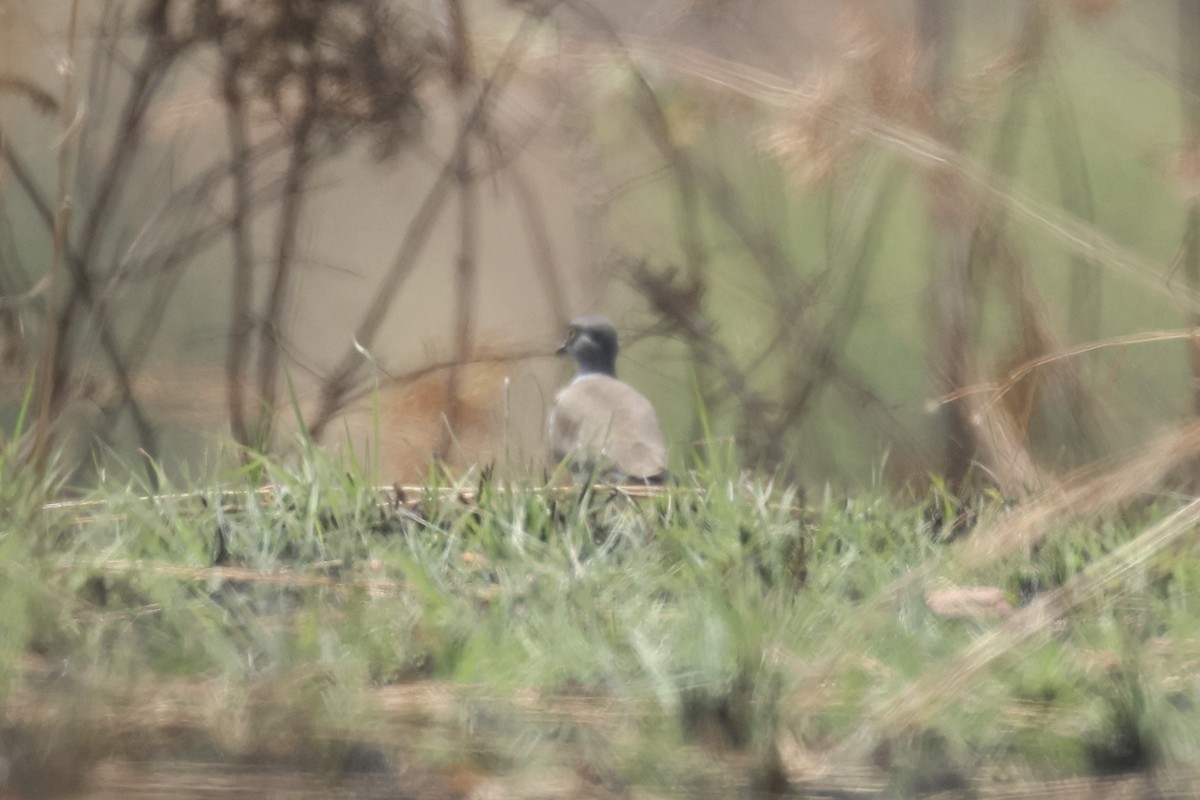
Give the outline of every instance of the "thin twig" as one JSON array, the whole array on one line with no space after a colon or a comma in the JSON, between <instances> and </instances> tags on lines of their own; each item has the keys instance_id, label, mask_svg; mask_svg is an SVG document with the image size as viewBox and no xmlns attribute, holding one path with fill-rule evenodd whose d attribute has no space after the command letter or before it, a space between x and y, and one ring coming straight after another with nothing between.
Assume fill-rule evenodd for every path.
<instances>
[{"instance_id":1,"label":"thin twig","mask_svg":"<svg viewBox=\"0 0 1200 800\"><path fill-rule=\"evenodd\" d=\"M992 394L992 404L999 401L1001 396L1012 389L1028 374L1044 366L1066 359L1109 348L1187 339L1194 341L1200 338L1200 327L1184 329L1149 331L1129 335L1112 337L1069 347L1027 361L1012 369L1002 382L978 383L963 387L940 397L934 403L943 405L977 394Z\"/></svg>"},{"instance_id":2,"label":"thin twig","mask_svg":"<svg viewBox=\"0 0 1200 800\"><path fill-rule=\"evenodd\" d=\"M64 336L60 343L56 316L59 312L62 279L59 275L65 256L73 202L69 192L73 159L73 133L79 132L74 119L79 112L75 97L77 33L79 9L79 0L72 0L69 13L66 57L64 71L60 122L63 129L63 138L59 144L56 204L53 227L53 244L51 261L47 268L46 337L44 341L36 387L36 418L33 456L35 467L40 474L45 471L51 447L50 432L54 403L54 363L59 347L66 349L70 345Z\"/></svg>"},{"instance_id":3,"label":"thin twig","mask_svg":"<svg viewBox=\"0 0 1200 800\"><path fill-rule=\"evenodd\" d=\"M262 404L252 442L256 447L266 447L270 442L279 373L280 344L284 336L284 319L291 280L295 267L294 259L301 215L306 197L305 189L313 159L313 142L319 111L319 60L316 53L311 52L302 73L303 81L302 106L293 127L284 182L282 204L277 231L276 253L267 298L267 304L258 333L259 398ZM316 40L305 42L305 47L316 51Z\"/></svg>"},{"instance_id":4,"label":"thin twig","mask_svg":"<svg viewBox=\"0 0 1200 800\"><path fill-rule=\"evenodd\" d=\"M226 490L208 494L196 492L144 495L135 498L138 502L160 507L167 503L186 501L200 501L194 514L202 514L209 505L219 508L222 514L237 514L247 511L246 500L251 497L264 502L277 500L287 493L272 485L250 490ZM410 510L417 509L432 495L440 502L459 504L477 502L480 493L472 487L433 487L413 485L376 486L372 491L378 495L377 505L381 508L403 507ZM63 500L46 503L41 506L42 512L70 512L76 514L70 521L77 526L129 519L127 514L115 514L100 516L95 512L108 506L108 500ZM681 488L642 484L624 485L596 483L590 489L637 498L653 498L680 492ZM519 492L523 494L561 498L578 497L580 489L576 487L507 485L499 482L493 490L499 492ZM700 490L681 490L694 494ZM789 508L797 513L803 509Z\"/></svg>"},{"instance_id":5,"label":"thin twig","mask_svg":"<svg viewBox=\"0 0 1200 800\"><path fill-rule=\"evenodd\" d=\"M456 299L455 304L454 349L456 363L447 370L445 389L445 419L436 452L439 460L447 461L460 416L460 362L466 358L472 345L475 297L478 274L478 243L479 191L476 178L473 174L471 146L465 146L458 149L454 157L454 173L459 205L459 238L455 272ZM470 95L475 83L473 50L468 20L461 0L445 0L447 13L450 20L451 84L459 102L461 116L459 138L469 142L468 132L474 125ZM487 121L483 119L481 127L487 127Z\"/></svg>"},{"instance_id":6,"label":"thin twig","mask_svg":"<svg viewBox=\"0 0 1200 800\"><path fill-rule=\"evenodd\" d=\"M130 408L145 449L149 452L154 452L154 436L146 415L133 395L131 377L110 326L109 320L98 315L92 315L92 323L97 329L99 343L110 363L122 392L121 404ZM38 215L52 232L55 224L55 214L33 179L32 172L4 136L0 135L0 151L9 167L10 172L16 179ZM75 275L87 274L68 240L64 245L64 260ZM66 300L66 310L72 313L81 297L87 306L95 302L95 296L90 292L85 294L73 294Z\"/></svg>"},{"instance_id":7,"label":"thin twig","mask_svg":"<svg viewBox=\"0 0 1200 800\"><path fill-rule=\"evenodd\" d=\"M246 421L244 387L249 355L249 343L253 328L253 256L249 228L250 208L249 189L251 165L247 156L249 135L244 102L238 83L238 71L235 66L227 64L223 82L227 133L230 151L229 174L233 187L233 207L229 223L229 230L233 257L230 305L230 330L226 358L226 401L234 440L244 447L251 443Z\"/></svg>"},{"instance_id":8,"label":"thin twig","mask_svg":"<svg viewBox=\"0 0 1200 800\"><path fill-rule=\"evenodd\" d=\"M78 258L67 262L72 268L73 290L57 319L55 335L63 345L57 348L51 388L54 402L66 389L69 370L70 333L77 316L76 307L81 301L88 306L94 306L96 297L91 270L103 231L118 202L118 196L130 172L129 165L140 144L144 118L151 100L165 80L176 53L169 44L154 37L144 46L142 58L134 74L113 145L99 179L95 196L90 199L90 205L77 251ZM123 391L133 392L121 363L122 357L106 315L96 314L95 323L106 348L112 347L109 353ZM154 452L153 434L147 423L139 424L144 449Z\"/></svg>"}]
</instances>

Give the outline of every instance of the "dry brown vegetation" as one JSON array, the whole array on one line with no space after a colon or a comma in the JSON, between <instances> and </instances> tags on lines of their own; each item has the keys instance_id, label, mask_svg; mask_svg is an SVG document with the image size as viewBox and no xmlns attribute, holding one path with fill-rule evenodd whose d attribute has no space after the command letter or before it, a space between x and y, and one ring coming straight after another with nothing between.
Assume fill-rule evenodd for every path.
<instances>
[{"instance_id":1,"label":"dry brown vegetation","mask_svg":"<svg viewBox=\"0 0 1200 800\"><path fill-rule=\"evenodd\" d=\"M1051 485L1060 473L1129 443L1118 427L1128 402L1112 392L1122 354L1111 355L1107 373L1086 356L1168 339L1193 340L1191 327L1150 338L1102 337L1104 286L1130 279L1173 313L1197 321L1197 200L1185 190L1179 208L1187 220L1175 264L1158 267L1105 230L1087 138L1055 57L1070 28L1113 24L1122 3L1050 3L986 13L1013 32L965 55L957 45L978 32L971 14L945 2L849 2L837 12L726 2L695 4L673 16L571 0L480 7L455 0L427 8L382 0L287 3L158 0L69 6L60 42L69 65L57 87L16 59L0 69L5 205L22 235L1 266L4 384L10 408L36 374L31 450L42 464L82 405L81 442L133 439L142 453L167 460L150 387L170 384L221 417L236 442L252 449L281 446L274 420L294 401L283 377L299 388L304 427L318 438L338 435L338 417L374 386L391 387L381 417L399 469L409 477L433 457L469 463L498 445L504 381L525 354L544 353L572 307L569 272L560 262L565 236L551 221L557 197L529 167L538 158L569 172L588 264L631 288L648 313L636 327L679 343L659 347L695 372L696 398L672 391L676 437L699 441L705 417L736 437L745 465L811 476L808 441L829 427L829 404L850 409L862 440L891 451L892 479L904 483L932 470L956 486L994 486L1009 496ZM367 290L329 335L295 315L321 306L307 277L306 225L325 212L320 193L330 176L359 162L384 170L418 158L431 167L407 214L394 220L400 239L387 265L338 264ZM897 411L887 384L853 353L894 264L886 247L899 214L924 216L929 250L916 303L927 308L919 343L937 424ZM503 298L513 319L541 318L533 349L478 318L495 304L485 279L512 271L486 226L499 193L518 220L504 240L524 243L536 288ZM698 132L706 128L744 135L745 163L784 168L800 207L826 227L767 212ZM432 259L452 287L439 331L421 342L441 370L397 369L389 329L427 304L415 279ZM196 289L188 271L207 273L208 324L218 335L224 397L212 399L213 361L179 369L170 321ZM1185 126L1176 178L1186 184L1196 116L1189 87L1200 83L1189 42L1200 22L1181 4L1179 82ZM1044 148L1060 194L1053 204L1032 198L1018 173L1032 148ZM766 34L802 19L812 52L789 63ZM666 232L646 244L624 237L629 209L642 206ZM722 298L731 283L752 298L753 334L718 322L747 308ZM725 18L724 58L698 32ZM1067 261L1066 282L1048 289L1045 259ZM464 370L482 346L501 367ZM825 240L797 250L790 225ZM54 136L53 159L36 142ZM615 92L599 77L620 75ZM200 153L186 135L200 129Z\"/></svg>"}]
</instances>

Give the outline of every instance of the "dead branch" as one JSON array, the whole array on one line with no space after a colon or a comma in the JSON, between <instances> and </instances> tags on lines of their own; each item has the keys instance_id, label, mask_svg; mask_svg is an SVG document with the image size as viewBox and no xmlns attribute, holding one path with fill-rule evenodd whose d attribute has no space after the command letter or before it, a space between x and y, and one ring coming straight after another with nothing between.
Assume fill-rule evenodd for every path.
<instances>
[{"instance_id":1,"label":"dead branch","mask_svg":"<svg viewBox=\"0 0 1200 800\"><path fill-rule=\"evenodd\" d=\"M249 194L251 167L249 156L249 134L243 95L239 86L238 65L233 55L225 54L226 65L222 85L225 106L226 128L230 151L229 174L233 187L233 206L229 222L229 232L233 258L230 303L230 330L226 356L226 399L232 434L235 441L244 447L251 443L247 422L243 388L249 359L249 344L253 328L253 258L249 224L252 206Z\"/></svg>"},{"instance_id":2,"label":"dead branch","mask_svg":"<svg viewBox=\"0 0 1200 800\"><path fill-rule=\"evenodd\" d=\"M466 359L473 337L474 306L478 273L478 242L479 192L472 165L471 146L464 146L455 153L453 167L459 203L459 235L455 274L456 298L454 338L454 350L457 360ZM474 90L475 70L471 33L462 0L444 0L450 23L450 65L451 87L459 102L461 118L458 137L469 142L468 132L474 125L470 93ZM448 457L460 415L459 387L460 371L456 364L447 371L445 423L437 449L437 457L444 461ZM481 126L486 127L488 122L482 119Z\"/></svg>"},{"instance_id":3,"label":"dead branch","mask_svg":"<svg viewBox=\"0 0 1200 800\"><path fill-rule=\"evenodd\" d=\"M89 318L96 331L99 345L108 360L117 382L119 396L116 403L114 414L125 408L129 409L138 432L142 449L151 454L157 453L156 436L148 415L137 400L133 390L133 375L136 370L131 368L116 338L107 315L94 313ZM52 231L55 217L49 204L33 179L32 172L6 138L0 135L0 153L37 214ZM72 313L79 302L92 308L98 301L97 294L93 289L89 274L80 257L68 241L64 243L64 259L74 276L84 276L83 281L77 284L77 290L67 300L67 307Z\"/></svg>"},{"instance_id":4,"label":"dead branch","mask_svg":"<svg viewBox=\"0 0 1200 800\"><path fill-rule=\"evenodd\" d=\"M62 303L62 279L59 275L65 258L73 202L70 193L74 133L78 132L74 117L81 111L76 106L76 58L79 0L72 0L69 12L66 65L63 85L60 122L63 130L63 138L59 145L56 205L52 229L52 254L47 270L46 332L35 385L33 462L39 474L45 474L51 447L50 429L55 402L54 361L60 349L56 316ZM62 339L64 350L67 341L65 335Z\"/></svg>"},{"instance_id":5,"label":"dead branch","mask_svg":"<svg viewBox=\"0 0 1200 800\"><path fill-rule=\"evenodd\" d=\"M313 164L313 139L318 120L318 60L314 52L301 72L303 90L300 110L291 130L288 161L285 171L282 205L277 228L276 253L268 290L266 310L258 330L259 396L263 404L254 433L253 443L262 448L270 441L279 372L280 342L284 335L284 313L287 307L288 293L295 265L294 257L309 173ZM316 49L316 38L306 38L300 45L306 49Z\"/></svg>"}]
</instances>

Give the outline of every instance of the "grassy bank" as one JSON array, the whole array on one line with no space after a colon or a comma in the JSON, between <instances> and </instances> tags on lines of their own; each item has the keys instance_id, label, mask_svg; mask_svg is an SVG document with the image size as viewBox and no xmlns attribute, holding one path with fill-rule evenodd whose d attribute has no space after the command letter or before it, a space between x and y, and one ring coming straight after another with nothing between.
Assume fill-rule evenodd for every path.
<instances>
[{"instance_id":1,"label":"grassy bank","mask_svg":"<svg viewBox=\"0 0 1200 800\"><path fill-rule=\"evenodd\" d=\"M457 485L381 491L347 467L313 451L295 469L270 462L212 487L172 487L152 498L137 487L104 489L78 502L45 505L32 478L7 466L0 516L0 676L6 703L0 739L10 786L38 793L161 777L164 763L178 775L303 777L327 790L464 797L490 786L508 796L718 796L842 786L902 795L947 789L976 794L1007 783L1152 771L1161 776L1196 760L1199 567L1192 556L1195 507L1166 497L1087 516L1069 512L1038 516L1038 501L962 503L941 495L904 502L874 494L801 496L718 468L649 497L609 489L553 490L475 475ZM1004 595L963 593L966 586L992 587ZM1043 519L1034 536L1014 536Z\"/></svg>"}]
</instances>

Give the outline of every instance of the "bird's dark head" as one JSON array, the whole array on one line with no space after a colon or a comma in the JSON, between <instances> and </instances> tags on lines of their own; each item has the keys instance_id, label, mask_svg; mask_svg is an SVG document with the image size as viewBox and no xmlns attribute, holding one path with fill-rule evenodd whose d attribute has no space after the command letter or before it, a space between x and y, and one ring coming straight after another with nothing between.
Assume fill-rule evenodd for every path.
<instances>
[{"instance_id":1,"label":"bird's dark head","mask_svg":"<svg viewBox=\"0 0 1200 800\"><path fill-rule=\"evenodd\" d=\"M558 354L569 354L576 363L580 374L598 373L615 377L615 362L618 352L618 343L616 329L609 320L601 316L583 316L573 320L567 328L564 342L557 351Z\"/></svg>"}]
</instances>

